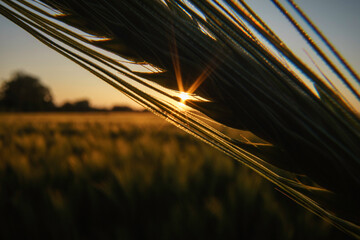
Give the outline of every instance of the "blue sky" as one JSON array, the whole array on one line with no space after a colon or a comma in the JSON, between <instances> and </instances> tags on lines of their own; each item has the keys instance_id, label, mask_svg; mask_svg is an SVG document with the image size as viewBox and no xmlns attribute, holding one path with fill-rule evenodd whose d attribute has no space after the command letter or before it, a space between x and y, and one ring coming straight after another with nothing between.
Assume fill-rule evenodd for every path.
<instances>
[{"instance_id":1,"label":"blue sky","mask_svg":"<svg viewBox=\"0 0 360 240\"><path fill-rule=\"evenodd\" d=\"M42 44L14 24L0 15L0 84L5 80L10 78L15 71L20 70L39 77L44 84L51 88L56 103L62 103L67 100L73 100L87 98L96 106L101 106L108 107L114 104L125 104L134 107L139 106L124 96L113 88L64 57L55 52ZM345 0L341 1L333 0L299 0L298 3L308 15L346 58L358 73L360 69L360 1L356 0ZM286 19L275 9L270 1L262 0L248 1L254 9L284 41L307 61L309 61L302 49L307 48L301 43L301 39L289 25Z\"/></svg>"}]
</instances>

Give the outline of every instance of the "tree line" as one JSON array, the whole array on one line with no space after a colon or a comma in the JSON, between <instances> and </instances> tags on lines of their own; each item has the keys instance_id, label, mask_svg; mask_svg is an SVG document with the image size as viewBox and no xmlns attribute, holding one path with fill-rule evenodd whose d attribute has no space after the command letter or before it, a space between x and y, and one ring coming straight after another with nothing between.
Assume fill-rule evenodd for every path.
<instances>
[{"instance_id":1,"label":"tree line","mask_svg":"<svg viewBox=\"0 0 360 240\"><path fill-rule=\"evenodd\" d=\"M54 112L58 111L69 112L87 112L114 111L129 112L136 111L127 106L114 106L110 109L102 108L96 108L91 105L90 101L86 99L70 102L66 102L58 107L55 103L54 105L52 94L50 89L42 84L38 78L22 72L18 72L13 75L13 77L2 84L0 88L0 111L13 112Z\"/></svg>"}]
</instances>

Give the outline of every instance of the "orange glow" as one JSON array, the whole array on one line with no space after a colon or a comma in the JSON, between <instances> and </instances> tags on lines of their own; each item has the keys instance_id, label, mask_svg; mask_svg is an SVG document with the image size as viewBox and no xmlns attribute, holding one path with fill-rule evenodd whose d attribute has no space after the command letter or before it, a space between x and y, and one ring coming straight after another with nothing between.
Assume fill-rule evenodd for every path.
<instances>
[{"instance_id":1,"label":"orange glow","mask_svg":"<svg viewBox=\"0 0 360 240\"><path fill-rule=\"evenodd\" d=\"M172 60L174 68L176 80L177 80L178 87L179 91L184 92L184 90L181 73L179 60L178 57L178 52L177 50L175 37L173 38L174 40L170 50L172 51L171 57L172 55Z\"/></svg>"},{"instance_id":2,"label":"orange glow","mask_svg":"<svg viewBox=\"0 0 360 240\"><path fill-rule=\"evenodd\" d=\"M197 89L206 79L210 74L211 72L211 67L209 66L205 68L205 69L195 81L188 90L187 92L190 94L194 93Z\"/></svg>"},{"instance_id":3,"label":"orange glow","mask_svg":"<svg viewBox=\"0 0 360 240\"><path fill-rule=\"evenodd\" d=\"M207 78L213 70L216 59L213 59L206 67L202 73L198 76L194 82L187 91L185 91L182 79L181 70L180 64L178 56L178 52L176 44L175 36L173 36L173 41L171 45L170 46L172 62L173 63L175 75L178 87L178 89L180 92L180 102L185 105L185 101L190 98L190 95L196 91L200 86Z\"/></svg>"}]
</instances>

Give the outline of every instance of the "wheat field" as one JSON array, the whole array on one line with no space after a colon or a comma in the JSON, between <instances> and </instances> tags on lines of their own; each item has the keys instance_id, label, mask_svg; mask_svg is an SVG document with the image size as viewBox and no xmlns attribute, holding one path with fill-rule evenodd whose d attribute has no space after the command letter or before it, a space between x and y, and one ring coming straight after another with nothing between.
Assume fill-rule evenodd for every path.
<instances>
[{"instance_id":1,"label":"wheat field","mask_svg":"<svg viewBox=\"0 0 360 240\"><path fill-rule=\"evenodd\" d=\"M343 233L294 203L267 182L223 154L150 113L94 113L80 114L61 113L39 114L0 114L0 239L206 239L347 239Z\"/></svg>"}]
</instances>

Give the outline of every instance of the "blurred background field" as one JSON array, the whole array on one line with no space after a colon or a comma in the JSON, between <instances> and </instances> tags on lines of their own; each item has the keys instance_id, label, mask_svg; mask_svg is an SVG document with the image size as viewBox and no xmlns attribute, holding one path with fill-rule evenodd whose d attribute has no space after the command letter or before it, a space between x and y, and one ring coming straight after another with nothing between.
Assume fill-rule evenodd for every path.
<instances>
[{"instance_id":1,"label":"blurred background field","mask_svg":"<svg viewBox=\"0 0 360 240\"><path fill-rule=\"evenodd\" d=\"M0 118L0 239L203 239L347 239L346 235L294 203L267 182L216 150L150 113L1 113Z\"/></svg>"}]
</instances>

